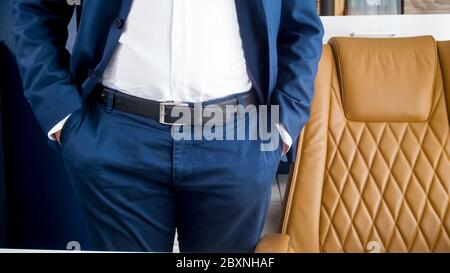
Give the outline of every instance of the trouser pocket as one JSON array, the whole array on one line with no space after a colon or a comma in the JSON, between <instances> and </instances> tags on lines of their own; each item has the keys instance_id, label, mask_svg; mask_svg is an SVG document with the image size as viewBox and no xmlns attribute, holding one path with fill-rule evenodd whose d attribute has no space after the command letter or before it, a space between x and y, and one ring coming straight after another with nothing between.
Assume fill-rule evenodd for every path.
<instances>
[{"instance_id":1,"label":"trouser pocket","mask_svg":"<svg viewBox=\"0 0 450 273\"><path fill-rule=\"evenodd\" d=\"M60 137L61 149L64 145L65 147L66 142L70 142L80 128L82 124L86 114L86 106L82 107L71 114L64 124L63 127L61 131Z\"/></svg>"}]
</instances>

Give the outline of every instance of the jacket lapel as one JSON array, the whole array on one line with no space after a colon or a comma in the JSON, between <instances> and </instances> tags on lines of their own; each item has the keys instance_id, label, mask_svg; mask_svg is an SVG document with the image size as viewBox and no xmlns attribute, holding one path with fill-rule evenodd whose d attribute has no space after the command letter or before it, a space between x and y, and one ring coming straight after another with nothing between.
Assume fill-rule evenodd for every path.
<instances>
[{"instance_id":1,"label":"jacket lapel","mask_svg":"<svg viewBox=\"0 0 450 273\"><path fill-rule=\"evenodd\" d=\"M269 70L269 54L268 31L265 2L264 0L235 0L241 35L247 66L251 80L258 94L261 103L267 103L267 98L268 84L270 75Z\"/></svg>"},{"instance_id":2,"label":"jacket lapel","mask_svg":"<svg viewBox=\"0 0 450 273\"><path fill-rule=\"evenodd\" d=\"M101 60L97 65L94 70L96 75L99 75L103 73L110 61L118 44L121 34L123 30L123 27L118 27L115 21L110 23L114 26L109 29L106 41ZM114 2L115 5L121 5L117 7L118 13L114 15L115 20L125 21L128 16L133 0L119 0ZM93 90L97 84L99 80L97 77L91 77L83 83L82 88L84 90ZM86 96L90 93L89 92L85 92Z\"/></svg>"}]
</instances>

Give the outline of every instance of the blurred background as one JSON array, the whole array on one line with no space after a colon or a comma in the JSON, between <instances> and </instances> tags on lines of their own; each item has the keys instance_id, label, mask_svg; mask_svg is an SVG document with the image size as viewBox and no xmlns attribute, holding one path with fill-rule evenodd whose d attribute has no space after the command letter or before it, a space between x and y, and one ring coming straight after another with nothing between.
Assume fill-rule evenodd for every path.
<instances>
[{"instance_id":1,"label":"blurred background","mask_svg":"<svg viewBox=\"0 0 450 273\"><path fill-rule=\"evenodd\" d=\"M404 14L441 14L450 13L450 1L446 0L316 0L319 14L325 16L335 15L337 16L348 15L381 15Z\"/></svg>"},{"instance_id":2,"label":"blurred background","mask_svg":"<svg viewBox=\"0 0 450 273\"><path fill-rule=\"evenodd\" d=\"M73 240L88 249L88 242L82 213L69 181L66 176L65 169L59 154L47 145L47 138L35 119L27 102L24 97L20 79L14 55L14 42L11 29L11 12L8 0L0 0L0 248L37 249L66 249L69 242ZM69 48L73 42L75 29L73 23L70 27L71 36L68 43Z\"/></svg>"}]
</instances>

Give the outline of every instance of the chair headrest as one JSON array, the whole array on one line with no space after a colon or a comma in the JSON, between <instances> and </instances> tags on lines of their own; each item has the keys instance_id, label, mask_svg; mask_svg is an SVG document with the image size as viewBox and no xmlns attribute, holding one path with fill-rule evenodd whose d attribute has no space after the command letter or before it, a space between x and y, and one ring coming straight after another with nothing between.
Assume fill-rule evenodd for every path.
<instances>
[{"instance_id":1,"label":"chair headrest","mask_svg":"<svg viewBox=\"0 0 450 273\"><path fill-rule=\"evenodd\" d=\"M426 121L431 112L438 62L436 43L432 36L425 36L421 37L376 39L370 38L347 38L343 37L333 38L330 42L333 48L336 59L342 97L344 111L347 118L352 121L379 122L411 122Z\"/></svg>"}]
</instances>

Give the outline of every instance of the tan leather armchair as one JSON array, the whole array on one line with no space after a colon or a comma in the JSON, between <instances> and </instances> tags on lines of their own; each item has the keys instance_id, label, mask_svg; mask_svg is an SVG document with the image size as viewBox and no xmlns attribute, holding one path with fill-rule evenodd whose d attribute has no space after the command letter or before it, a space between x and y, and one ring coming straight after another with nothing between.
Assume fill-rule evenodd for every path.
<instances>
[{"instance_id":1,"label":"tan leather armchair","mask_svg":"<svg viewBox=\"0 0 450 273\"><path fill-rule=\"evenodd\" d=\"M431 37L389 39L335 38L325 46L316 83L316 92L312 108L311 119L302 132L296 162L292 172L281 233L269 235L263 238L257 248L256 252L450 252L450 150L449 127L450 99L450 42L436 43Z\"/></svg>"}]
</instances>

